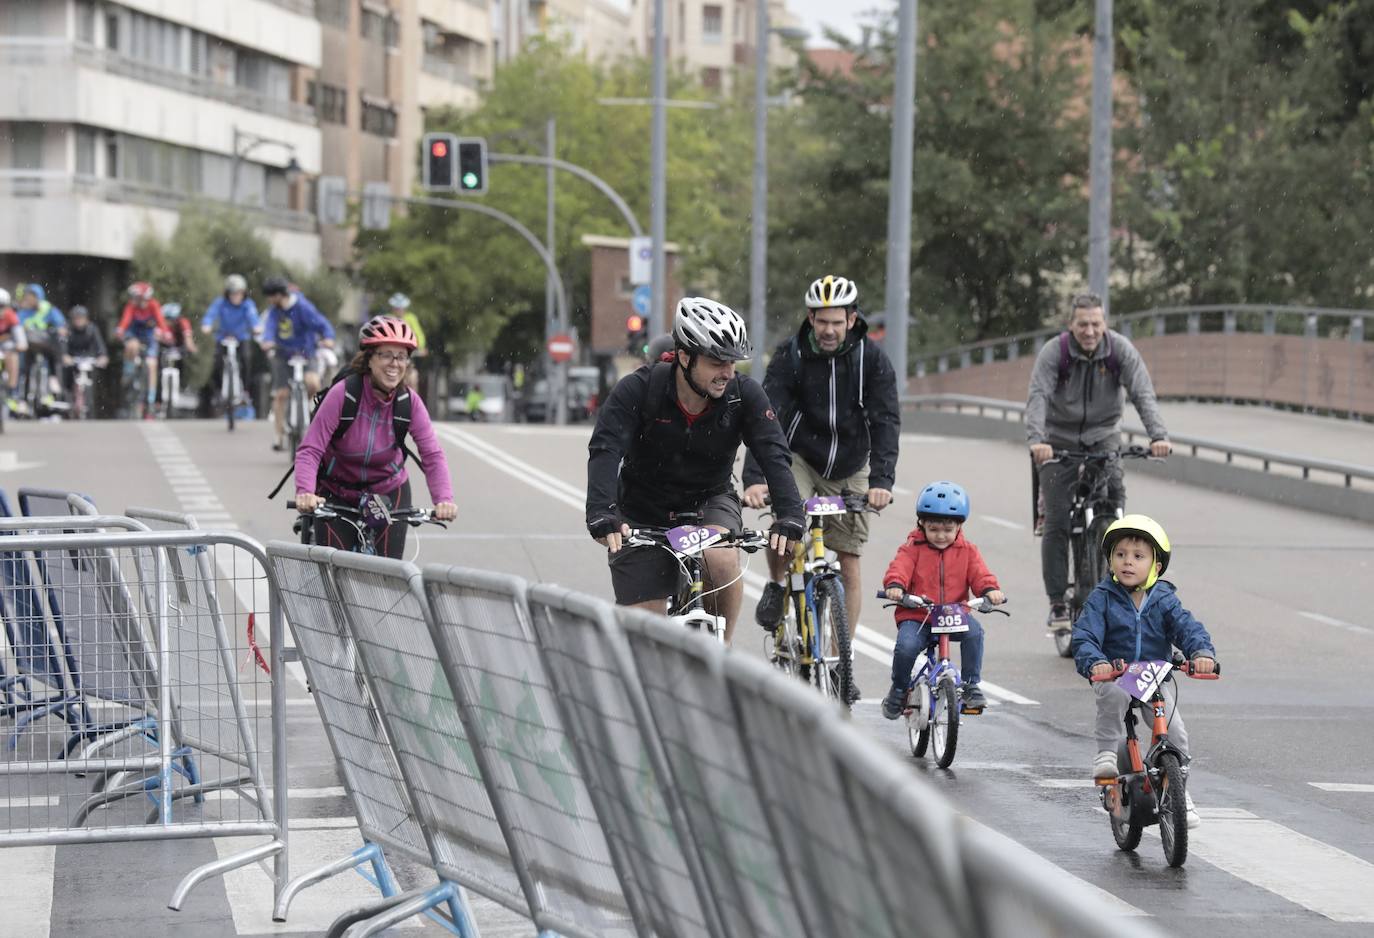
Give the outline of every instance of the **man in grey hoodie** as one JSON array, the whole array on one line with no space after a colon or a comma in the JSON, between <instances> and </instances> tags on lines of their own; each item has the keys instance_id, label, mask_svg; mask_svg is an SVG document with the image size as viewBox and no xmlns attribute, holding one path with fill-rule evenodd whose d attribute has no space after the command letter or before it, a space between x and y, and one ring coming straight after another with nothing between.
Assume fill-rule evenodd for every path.
<instances>
[{"instance_id":1,"label":"man in grey hoodie","mask_svg":"<svg viewBox=\"0 0 1374 938\"><path fill-rule=\"evenodd\" d=\"M1172 452L1149 373L1138 351L1126 337L1107 328L1102 299L1094 294L1081 294L1072 300L1067 332L1046 342L1039 352L1031 375L1025 420L1029 448L1038 473L1045 514L1042 545L1042 576L1050 605L1049 626L1055 630L1072 627L1065 598L1068 580L1069 507L1078 466L1049 462L1055 450L1114 452L1120 447L1120 423L1123 407L1123 391L1129 396L1151 438L1151 454L1162 459ZM1118 506L1125 508L1125 491L1119 459L1108 464L1110 494Z\"/></svg>"}]
</instances>

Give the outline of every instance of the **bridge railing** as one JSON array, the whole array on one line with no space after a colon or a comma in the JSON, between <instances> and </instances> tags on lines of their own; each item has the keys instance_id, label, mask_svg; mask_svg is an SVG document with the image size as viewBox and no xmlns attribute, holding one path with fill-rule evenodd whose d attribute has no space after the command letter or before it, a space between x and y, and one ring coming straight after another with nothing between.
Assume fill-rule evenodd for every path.
<instances>
[{"instance_id":1,"label":"bridge railing","mask_svg":"<svg viewBox=\"0 0 1374 938\"><path fill-rule=\"evenodd\" d=\"M1109 326L1131 339L1145 360L1159 397L1245 401L1362 418L1374 418L1374 342L1366 341L1365 319L1374 315L1374 310L1347 310L1312 307L1286 307L1243 304L1160 308L1109 317ZM1060 329L1046 328L994 340L973 343L915 357L907 391L914 394L965 393L1024 400L1035 355Z\"/></svg>"}]
</instances>

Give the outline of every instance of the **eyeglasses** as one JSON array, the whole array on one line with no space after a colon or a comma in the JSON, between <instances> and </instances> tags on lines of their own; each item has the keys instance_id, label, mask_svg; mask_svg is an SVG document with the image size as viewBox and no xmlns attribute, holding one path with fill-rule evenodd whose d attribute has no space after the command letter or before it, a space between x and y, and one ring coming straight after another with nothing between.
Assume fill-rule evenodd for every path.
<instances>
[{"instance_id":1,"label":"eyeglasses","mask_svg":"<svg viewBox=\"0 0 1374 938\"><path fill-rule=\"evenodd\" d=\"M380 352L374 353L374 357L384 365L395 364L405 364L409 362L411 356L407 353Z\"/></svg>"}]
</instances>

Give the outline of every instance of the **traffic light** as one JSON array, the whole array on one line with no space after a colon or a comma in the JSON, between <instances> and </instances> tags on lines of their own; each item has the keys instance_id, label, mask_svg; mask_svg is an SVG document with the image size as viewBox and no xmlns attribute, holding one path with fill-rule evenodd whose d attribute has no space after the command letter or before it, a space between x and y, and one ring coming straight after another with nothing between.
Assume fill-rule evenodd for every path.
<instances>
[{"instance_id":1,"label":"traffic light","mask_svg":"<svg viewBox=\"0 0 1374 938\"><path fill-rule=\"evenodd\" d=\"M430 133L424 135L422 142L422 187L427 190L451 191L457 188L456 162L457 158L458 139L454 134L440 133Z\"/></svg>"},{"instance_id":2,"label":"traffic light","mask_svg":"<svg viewBox=\"0 0 1374 938\"><path fill-rule=\"evenodd\" d=\"M630 354L641 356L647 354L648 339L647 330L647 325L643 317L637 314L632 314L627 319L626 325L627 333L627 350Z\"/></svg>"},{"instance_id":3,"label":"traffic light","mask_svg":"<svg viewBox=\"0 0 1374 938\"><path fill-rule=\"evenodd\" d=\"M485 194L487 190L487 160L486 141L482 138L465 138L457 141L457 166L458 172L456 188L463 193L473 195Z\"/></svg>"}]
</instances>

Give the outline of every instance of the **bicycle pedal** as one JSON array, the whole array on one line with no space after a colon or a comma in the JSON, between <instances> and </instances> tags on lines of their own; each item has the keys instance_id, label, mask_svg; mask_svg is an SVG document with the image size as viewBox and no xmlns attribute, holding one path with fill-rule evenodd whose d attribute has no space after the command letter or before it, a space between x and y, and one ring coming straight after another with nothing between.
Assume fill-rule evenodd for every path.
<instances>
[{"instance_id":1,"label":"bicycle pedal","mask_svg":"<svg viewBox=\"0 0 1374 938\"><path fill-rule=\"evenodd\" d=\"M1094 778L1094 784L1105 787L1110 786L1115 786L1119 784L1119 780L1116 776L1109 778Z\"/></svg>"},{"instance_id":2,"label":"bicycle pedal","mask_svg":"<svg viewBox=\"0 0 1374 938\"><path fill-rule=\"evenodd\" d=\"M981 715L984 711L985 707L970 707L961 705L960 712L967 715Z\"/></svg>"}]
</instances>

